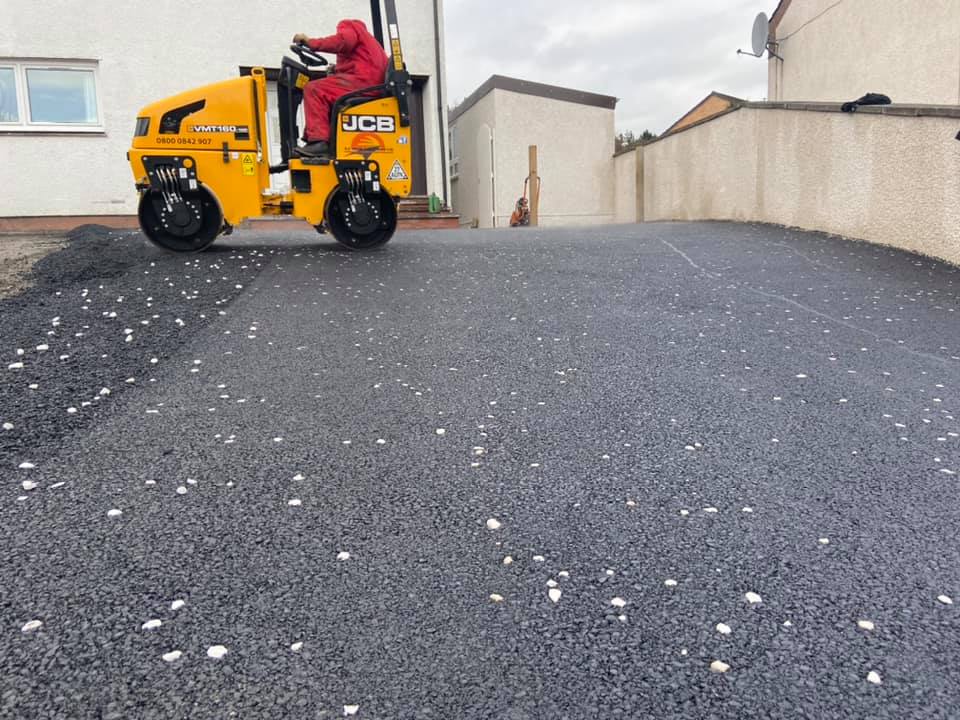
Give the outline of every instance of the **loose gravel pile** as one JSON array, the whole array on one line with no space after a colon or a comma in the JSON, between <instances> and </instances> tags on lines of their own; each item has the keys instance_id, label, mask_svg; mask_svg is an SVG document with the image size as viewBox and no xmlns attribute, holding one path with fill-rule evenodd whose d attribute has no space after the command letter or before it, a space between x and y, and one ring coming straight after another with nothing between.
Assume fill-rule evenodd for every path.
<instances>
[{"instance_id":1,"label":"loose gravel pile","mask_svg":"<svg viewBox=\"0 0 960 720\"><path fill-rule=\"evenodd\" d=\"M139 233L88 225L71 231L65 248L40 260L33 269L33 286L18 296L0 301L0 466L29 449L30 454L110 413L140 386L149 383L157 366L171 359L197 332L226 313L229 304L260 269L258 252L222 250L194 256L173 256L150 246Z\"/></svg>"}]
</instances>

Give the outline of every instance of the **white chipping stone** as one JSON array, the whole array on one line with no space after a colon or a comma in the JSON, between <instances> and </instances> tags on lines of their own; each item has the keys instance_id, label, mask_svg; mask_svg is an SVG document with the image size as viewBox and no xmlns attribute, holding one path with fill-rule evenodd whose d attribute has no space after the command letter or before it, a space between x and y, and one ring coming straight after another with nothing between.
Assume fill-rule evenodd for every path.
<instances>
[{"instance_id":1,"label":"white chipping stone","mask_svg":"<svg viewBox=\"0 0 960 720\"><path fill-rule=\"evenodd\" d=\"M178 650L174 650L163 655L162 658L166 663L171 663L176 661L182 657L182 652Z\"/></svg>"},{"instance_id":2,"label":"white chipping stone","mask_svg":"<svg viewBox=\"0 0 960 720\"><path fill-rule=\"evenodd\" d=\"M182 608L186 605L185 601L180 599L172 601L170 608L172 611L176 611Z\"/></svg>"},{"instance_id":3,"label":"white chipping stone","mask_svg":"<svg viewBox=\"0 0 960 720\"><path fill-rule=\"evenodd\" d=\"M622 598L618 597L614 597L609 603L614 607L619 608L623 608L628 603Z\"/></svg>"},{"instance_id":4,"label":"white chipping stone","mask_svg":"<svg viewBox=\"0 0 960 720\"><path fill-rule=\"evenodd\" d=\"M708 507L704 509L704 512L710 514L715 514L719 512L717 508L713 507Z\"/></svg>"},{"instance_id":5,"label":"white chipping stone","mask_svg":"<svg viewBox=\"0 0 960 720\"><path fill-rule=\"evenodd\" d=\"M503 596L500 595L496 593L494 593L489 596L490 600L495 603L502 603L504 600Z\"/></svg>"},{"instance_id":6,"label":"white chipping stone","mask_svg":"<svg viewBox=\"0 0 960 720\"><path fill-rule=\"evenodd\" d=\"M438 436L442 436L446 434L446 430L442 428L439 428L435 431Z\"/></svg>"},{"instance_id":7,"label":"white chipping stone","mask_svg":"<svg viewBox=\"0 0 960 720\"><path fill-rule=\"evenodd\" d=\"M690 513L689 510L683 509L681 510L680 511L680 515L683 517L689 516Z\"/></svg>"},{"instance_id":8,"label":"white chipping stone","mask_svg":"<svg viewBox=\"0 0 960 720\"><path fill-rule=\"evenodd\" d=\"M66 411L69 414L73 414L77 413L77 408L73 407L68 407Z\"/></svg>"},{"instance_id":9,"label":"white chipping stone","mask_svg":"<svg viewBox=\"0 0 960 720\"><path fill-rule=\"evenodd\" d=\"M292 507L297 507L302 505L302 501L299 499L294 498L288 501L288 505Z\"/></svg>"},{"instance_id":10,"label":"white chipping stone","mask_svg":"<svg viewBox=\"0 0 960 720\"><path fill-rule=\"evenodd\" d=\"M43 623L38 620L32 620L23 625L21 629L22 633L27 633L35 631L42 627Z\"/></svg>"},{"instance_id":11,"label":"white chipping stone","mask_svg":"<svg viewBox=\"0 0 960 720\"><path fill-rule=\"evenodd\" d=\"M749 592L745 594L745 598L751 605L758 604L762 603L762 599L761 596L753 592Z\"/></svg>"},{"instance_id":12,"label":"white chipping stone","mask_svg":"<svg viewBox=\"0 0 960 720\"><path fill-rule=\"evenodd\" d=\"M207 650L207 656L214 659L220 659L224 657L228 652L227 647L220 645L210 646Z\"/></svg>"},{"instance_id":13,"label":"white chipping stone","mask_svg":"<svg viewBox=\"0 0 960 720\"><path fill-rule=\"evenodd\" d=\"M749 514L753 513L754 512L753 508L749 507L743 507L742 512Z\"/></svg>"},{"instance_id":14,"label":"white chipping stone","mask_svg":"<svg viewBox=\"0 0 960 720\"><path fill-rule=\"evenodd\" d=\"M6 422L2 425L3 430L10 431L8 430L13 430L15 426L12 423Z\"/></svg>"},{"instance_id":15,"label":"white chipping stone","mask_svg":"<svg viewBox=\"0 0 960 720\"><path fill-rule=\"evenodd\" d=\"M664 583L666 587L676 587L679 583L675 580L671 579L667 579Z\"/></svg>"},{"instance_id":16,"label":"white chipping stone","mask_svg":"<svg viewBox=\"0 0 960 720\"><path fill-rule=\"evenodd\" d=\"M870 671L867 676L867 681L872 684L877 685L882 684L882 678L878 673L874 671Z\"/></svg>"},{"instance_id":17,"label":"white chipping stone","mask_svg":"<svg viewBox=\"0 0 960 720\"><path fill-rule=\"evenodd\" d=\"M305 476L299 473L293 477L294 482L295 481L303 481L305 478Z\"/></svg>"},{"instance_id":18,"label":"white chipping stone","mask_svg":"<svg viewBox=\"0 0 960 720\"><path fill-rule=\"evenodd\" d=\"M859 620L857 623L859 628L864 630L871 631L875 630L875 626L873 622L868 620Z\"/></svg>"},{"instance_id":19,"label":"white chipping stone","mask_svg":"<svg viewBox=\"0 0 960 720\"><path fill-rule=\"evenodd\" d=\"M558 588L551 588L548 592L548 596L552 602L556 603L560 600L562 595L562 591Z\"/></svg>"},{"instance_id":20,"label":"white chipping stone","mask_svg":"<svg viewBox=\"0 0 960 720\"><path fill-rule=\"evenodd\" d=\"M142 630L152 630L161 627L162 621L158 619L151 619L143 624L141 627Z\"/></svg>"},{"instance_id":21,"label":"white chipping stone","mask_svg":"<svg viewBox=\"0 0 960 720\"><path fill-rule=\"evenodd\" d=\"M954 603L951 597L945 595L941 595L937 598L939 602L945 605L953 605Z\"/></svg>"},{"instance_id":22,"label":"white chipping stone","mask_svg":"<svg viewBox=\"0 0 960 720\"><path fill-rule=\"evenodd\" d=\"M343 562L349 560L351 557L350 552L343 551L337 554L337 561Z\"/></svg>"},{"instance_id":23,"label":"white chipping stone","mask_svg":"<svg viewBox=\"0 0 960 720\"><path fill-rule=\"evenodd\" d=\"M486 525L487 529L494 531L499 529L503 526L496 518L491 518L486 521Z\"/></svg>"},{"instance_id":24,"label":"white chipping stone","mask_svg":"<svg viewBox=\"0 0 960 720\"><path fill-rule=\"evenodd\" d=\"M290 646L290 650L294 652L299 652L302 650L303 646L303 642L295 642Z\"/></svg>"},{"instance_id":25,"label":"white chipping stone","mask_svg":"<svg viewBox=\"0 0 960 720\"><path fill-rule=\"evenodd\" d=\"M719 660L714 660L710 666L710 670L715 673L722 674L727 672L731 669L729 665Z\"/></svg>"},{"instance_id":26,"label":"white chipping stone","mask_svg":"<svg viewBox=\"0 0 960 720\"><path fill-rule=\"evenodd\" d=\"M723 635L728 635L732 633L732 629L727 625L723 623L718 623L716 626L716 631Z\"/></svg>"},{"instance_id":27,"label":"white chipping stone","mask_svg":"<svg viewBox=\"0 0 960 720\"><path fill-rule=\"evenodd\" d=\"M569 578L570 574L568 571L560 571L558 574L559 577L564 578Z\"/></svg>"},{"instance_id":28,"label":"white chipping stone","mask_svg":"<svg viewBox=\"0 0 960 720\"><path fill-rule=\"evenodd\" d=\"M629 507L636 507L637 503L633 500L627 500L625 504Z\"/></svg>"},{"instance_id":29,"label":"white chipping stone","mask_svg":"<svg viewBox=\"0 0 960 720\"><path fill-rule=\"evenodd\" d=\"M49 345L45 344L41 344L41 345L36 346L36 351L39 352L44 352L48 350L49 350Z\"/></svg>"},{"instance_id":30,"label":"white chipping stone","mask_svg":"<svg viewBox=\"0 0 960 720\"><path fill-rule=\"evenodd\" d=\"M535 555L531 558L534 562L541 563L545 562L545 557L541 555Z\"/></svg>"},{"instance_id":31,"label":"white chipping stone","mask_svg":"<svg viewBox=\"0 0 960 720\"><path fill-rule=\"evenodd\" d=\"M180 486L176 489L176 493L180 495L184 495L188 492L186 487L184 486Z\"/></svg>"},{"instance_id":32,"label":"white chipping stone","mask_svg":"<svg viewBox=\"0 0 960 720\"><path fill-rule=\"evenodd\" d=\"M8 369L11 370L21 369L25 366L23 362L15 362L8 365Z\"/></svg>"},{"instance_id":33,"label":"white chipping stone","mask_svg":"<svg viewBox=\"0 0 960 720\"><path fill-rule=\"evenodd\" d=\"M830 544L830 540L827 538L820 538L818 541L821 545L825 546Z\"/></svg>"},{"instance_id":34,"label":"white chipping stone","mask_svg":"<svg viewBox=\"0 0 960 720\"><path fill-rule=\"evenodd\" d=\"M356 715L359 710L359 705L344 705L343 708L344 712L344 716L352 716Z\"/></svg>"},{"instance_id":35,"label":"white chipping stone","mask_svg":"<svg viewBox=\"0 0 960 720\"><path fill-rule=\"evenodd\" d=\"M25 491L29 491L34 489L37 487L37 483L30 481L22 481L22 487Z\"/></svg>"},{"instance_id":36,"label":"white chipping stone","mask_svg":"<svg viewBox=\"0 0 960 720\"><path fill-rule=\"evenodd\" d=\"M108 396L112 393L111 392L109 388L104 387L100 390L99 395L102 396Z\"/></svg>"},{"instance_id":37,"label":"white chipping stone","mask_svg":"<svg viewBox=\"0 0 960 720\"><path fill-rule=\"evenodd\" d=\"M20 469L34 469L35 467L36 466L32 463L28 462L23 462L17 467Z\"/></svg>"},{"instance_id":38,"label":"white chipping stone","mask_svg":"<svg viewBox=\"0 0 960 720\"><path fill-rule=\"evenodd\" d=\"M118 517L122 515L123 514L121 510L115 508L108 511L107 514L110 517Z\"/></svg>"},{"instance_id":39,"label":"white chipping stone","mask_svg":"<svg viewBox=\"0 0 960 720\"><path fill-rule=\"evenodd\" d=\"M506 556L502 561L504 565L511 565L513 562L513 558L510 556Z\"/></svg>"},{"instance_id":40,"label":"white chipping stone","mask_svg":"<svg viewBox=\"0 0 960 720\"><path fill-rule=\"evenodd\" d=\"M384 445L386 444L386 440L381 438L382 439L377 439L376 444L380 445Z\"/></svg>"}]
</instances>

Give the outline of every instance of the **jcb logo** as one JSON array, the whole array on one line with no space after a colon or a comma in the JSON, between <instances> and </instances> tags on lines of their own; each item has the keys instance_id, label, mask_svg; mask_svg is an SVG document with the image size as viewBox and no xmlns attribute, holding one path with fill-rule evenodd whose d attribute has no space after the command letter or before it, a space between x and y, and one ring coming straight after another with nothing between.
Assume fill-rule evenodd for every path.
<instances>
[{"instance_id":1,"label":"jcb logo","mask_svg":"<svg viewBox=\"0 0 960 720\"><path fill-rule=\"evenodd\" d=\"M348 132L363 132L394 133L396 129L395 117L391 116L355 115L347 115L342 117L342 130Z\"/></svg>"}]
</instances>

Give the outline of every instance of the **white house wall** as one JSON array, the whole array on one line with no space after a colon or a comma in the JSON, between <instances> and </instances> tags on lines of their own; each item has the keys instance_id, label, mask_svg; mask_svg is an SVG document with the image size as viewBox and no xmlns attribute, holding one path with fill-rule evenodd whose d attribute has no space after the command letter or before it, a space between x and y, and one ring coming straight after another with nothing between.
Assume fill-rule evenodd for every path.
<instances>
[{"instance_id":1,"label":"white house wall","mask_svg":"<svg viewBox=\"0 0 960 720\"><path fill-rule=\"evenodd\" d=\"M0 133L0 216L135 214L137 200L125 154L131 142L137 111L144 105L183 90L237 76L239 66L277 67L295 32L317 36L333 33L339 19L353 17L369 21L369 3L364 0L343 0L335 4L303 0L268 2L210 0L199 4L169 0L123 3L112 0L46 0L37 3L11 2L0 23L0 59L99 60L99 91L105 132L101 135ZM443 180L444 161L439 130L433 0L397 0L400 29L409 72L430 77L424 92L428 192L444 195Z\"/></svg>"},{"instance_id":2,"label":"white house wall","mask_svg":"<svg viewBox=\"0 0 960 720\"><path fill-rule=\"evenodd\" d=\"M793 0L776 31L780 54L785 61L770 59L768 99L774 100L819 101L843 101L855 99L869 91L888 94L895 103L960 105L960 0L843 0Z\"/></svg>"},{"instance_id":3,"label":"white house wall","mask_svg":"<svg viewBox=\"0 0 960 720\"><path fill-rule=\"evenodd\" d=\"M563 226L614 222L614 171L613 160L615 128L614 110L495 89L496 117L496 212L499 226L507 225L528 173L528 146L537 144L539 171L542 181L539 218L541 227Z\"/></svg>"}]
</instances>

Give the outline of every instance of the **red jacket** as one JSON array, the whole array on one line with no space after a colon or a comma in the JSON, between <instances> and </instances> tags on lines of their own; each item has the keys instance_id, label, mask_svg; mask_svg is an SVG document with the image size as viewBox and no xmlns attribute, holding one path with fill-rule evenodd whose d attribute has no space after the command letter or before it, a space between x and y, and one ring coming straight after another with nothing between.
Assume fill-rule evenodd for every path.
<instances>
[{"instance_id":1,"label":"red jacket","mask_svg":"<svg viewBox=\"0 0 960 720\"><path fill-rule=\"evenodd\" d=\"M355 76L362 84L377 85L384 82L389 60L384 50L362 21L358 20L343 20L337 24L337 34L327 37L308 40L309 47L317 52L337 53L336 68L337 74Z\"/></svg>"}]
</instances>

